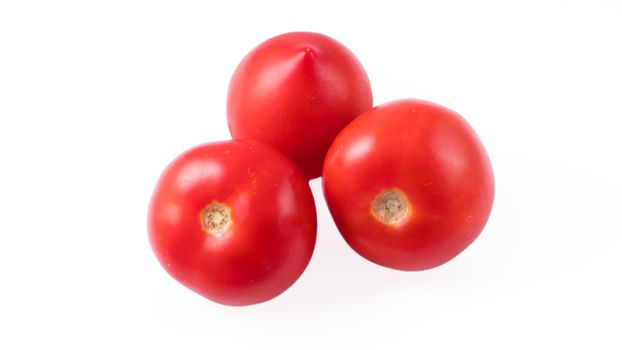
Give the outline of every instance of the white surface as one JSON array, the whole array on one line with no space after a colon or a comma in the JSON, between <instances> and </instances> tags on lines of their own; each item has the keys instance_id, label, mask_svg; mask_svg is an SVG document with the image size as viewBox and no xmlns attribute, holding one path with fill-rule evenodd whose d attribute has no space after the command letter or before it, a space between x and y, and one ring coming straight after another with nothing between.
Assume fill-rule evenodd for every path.
<instances>
[{"instance_id":1,"label":"white surface","mask_svg":"<svg viewBox=\"0 0 622 350\"><path fill-rule=\"evenodd\" d=\"M134 1L2 1L0 12L0 349L109 349L113 348L178 349L250 349L389 348L431 349L622 348L620 331L622 307L621 139L622 97L622 5L621 1L443 1L363 4L329 1L278 4L269 0L251 3ZM146 229L147 202L161 169L178 153L199 143L229 138L224 114L228 78L243 55L258 43L274 35L295 30L319 31L342 41L361 59L372 81L376 104L397 98L418 97L441 103L463 114L477 130L489 152L496 173L497 193L492 217L480 238L458 258L439 268L419 273L405 273L377 267L354 254L341 239L321 198L320 181L312 181L319 217L318 241L312 262L298 283L278 298L254 307L232 308L211 303L174 282L159 266L148 245Z\"/></svg>"}]
</instances>

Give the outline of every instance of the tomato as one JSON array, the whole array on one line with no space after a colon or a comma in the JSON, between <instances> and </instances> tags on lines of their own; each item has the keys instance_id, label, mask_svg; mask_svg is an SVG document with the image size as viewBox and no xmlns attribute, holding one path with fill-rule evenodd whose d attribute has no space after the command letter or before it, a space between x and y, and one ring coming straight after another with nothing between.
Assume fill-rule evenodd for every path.
<instances>
[{"instance_id":1,"label":"tomato","mask_svg":"<svg viewBox=\"0 0 622 350\"><path fill-rule=\"evenodd\" d=\"M475 132L460 115L439 105L419 100L401 100L379 106L359 116L339 134L327 153L323 170L323 187L329 209L339 230L349 245L361 255L371 261L384 266L404 270L420 270L435 267L450 260L471 244L483 229L491 211L494 193L493 173L487 154Z\"/></svg>"},{"instance_id":2,"label":"tomato","mask_svg":"<svg viewBox=\"0 0 622 350\"><path fill-rule=\"evenodd\" d=\"M241 62L234 73L229 86L227 106L228 125L233 139L256 140L272 146L286 155L297 163L309 179L320 176L325 153L338 132L357 116L372 107L372 94L369 80L362 66L354 55L344 46L332 38L317 33L296 32L285 34L269 39L252 50Z\"/></svg>"},{"instance_id":3,"label":"tomato","mask_svg":"<svg viewBox=\"0 0 622 350\"><path fill-rule=\"evenodd\" d=\"M266 301L280 294L296 281L306 267L312 254L316 237L316 214L312 195L306 177L293 162L271 148L252 142L227 141L199 146L182 154L169 165L161 176L151 199L148 218L149 237L155 255L168 273L187 287L216 302L229 305L246 305Z\"/></svg>"}]
</instances>

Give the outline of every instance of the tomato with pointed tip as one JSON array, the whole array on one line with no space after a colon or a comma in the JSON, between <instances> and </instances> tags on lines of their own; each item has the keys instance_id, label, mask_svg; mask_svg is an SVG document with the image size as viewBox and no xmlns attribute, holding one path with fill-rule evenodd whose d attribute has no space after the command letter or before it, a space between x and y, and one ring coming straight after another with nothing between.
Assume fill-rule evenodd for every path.
<instances>
[{"instance_id":1,"label":"tomato with pointed tip","mask_svg":"<svg viewBox=\"0 0 622 350\"><path fill-rule=\"evenodd\" d=\"M227 141L202 145L185 152L172 162L161 175L150 204L148 219L149 238L157 258L168 273L187 287L216 302L229 305L247 305L263 302L280 294L295 282L305 269L313 252L316 236L316 216L313 198L306 177L293 162L271 148L254 142Z\"/></svg>"},{"instance_id":2,"label":"tomato with pointed tip","mask_svg":"<svg viewBox=\"0 0 622 350\"><path fill-rule=\"evenodd\" d=\"M325 153L338 132L357 116L372 107L372 94L368 76L357 58L341 43L325 35L307 32L293 32L274 37L262 43L251 51L241 62L233 74L229 87L227 105L228 125L233 138L255 140L272 146L296 162L309 179L320 176Z\"/></svg>"},{"instance_id":3,"label":"tomato with pointed tip","mask_svg":"<svg viewBox=\"0 0 622 350\"><path fill-rule=\"evenodd\" d=\"M486 152L476 133L460 115L440 105L418 100L401 100L379 106L358 117L339 134L328 151L323 168L323 188L329 209L340 232L351 247L368 260L387 267L404 270L423 270L443 264L457 255L473 242L485 226L493 204L494 186L492 169Z\"/></svg>"}]
</instances>

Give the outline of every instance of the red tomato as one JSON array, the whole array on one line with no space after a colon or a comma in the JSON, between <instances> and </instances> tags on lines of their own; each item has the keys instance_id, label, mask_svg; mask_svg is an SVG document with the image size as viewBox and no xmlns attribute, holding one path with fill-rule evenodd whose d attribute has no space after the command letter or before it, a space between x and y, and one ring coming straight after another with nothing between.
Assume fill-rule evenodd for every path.
<instances>
[{"instance_id":1,"label":"red tomato","mask_svg":"<svg viewBox=\"0 0 622 350\"><path fill-rule=\"evenodd\" d=\"M265 41L250 52L241 62L234 73L229 87L227 108L228 124L233 138L256 140L272 146L295 161L309 179L320 176L325 153L338 132L357 116L372 107L372 95L369 80L362 66L354 55L344 46L332 38L316 33L296 32L281 35Z\"/></svg>"},{"instance_id":2,"label":"red tomato","mask_svg":"<svg viewBox=\"0 0 622 350\"><path fill-rule=\"evenodd\" d=\"M453 258L474 241L484 227L492 207L494 192L493 172L485 150L474 131L460 115L439 105L417 100L401 100L379 106L358 117L338 135L327 154L323 171L323 186L329 208L339 230L349 245L362 256L380 265L403 270L419 270L431 268L444 263Z\"/></svg>"},{"instance_id":3,"label":"red tomato","mask_svg":"<svg viewBox=\"0 0 622 350\"><path fill-rule=\"evenodd\" d=\"M307 180L293 162L269 147L250 142L229 141L198 146L184 153L172 162L161 176L151 200L148 221L150 241L155 254L166 271L185 286L214 301L230 305L246 305L266 301L282 293L302 274L312 255L316 236L316 218L314 202Z\"/></svg>"}]
</instances>

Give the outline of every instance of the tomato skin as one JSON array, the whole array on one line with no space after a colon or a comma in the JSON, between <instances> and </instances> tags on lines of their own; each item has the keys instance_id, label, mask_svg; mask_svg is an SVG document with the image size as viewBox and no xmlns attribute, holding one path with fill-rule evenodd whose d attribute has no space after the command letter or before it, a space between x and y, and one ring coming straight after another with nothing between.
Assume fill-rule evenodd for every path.
<instances>
[{"instance_id":1,"label":"tomato skin","mask_svg":"<svg viewBox=\"0 0 622 350\"><path fill-rule=\"evenodd\" d=\"M313 198L306 178L293 162L271 148L254 142L225 141L198 146L180 155L163 172L151 199L148 218L149 239L155 255L168 273L187 287L216 302L228 305L248 305L266 301L282 293L302 274L312 255L316 237L316 216ZM222 236L212 235L203 225L203 212L211 203L219 203L230 210L231 225Z\"/></svg>"},{"instance_id":2,"label":"tomato skin","mask_svg":"<svg viewBox=\"0 0 622 350\"><path fill-rule=\"evenodd\" d=\"M476 133L460 115L446 108L429 102L417 100L398 100L377 107L359 116L338 135L327 154L323 170L323 188L329 209L340 232L351 247L368 260L387 267L404 270L424 270L443 264L457 255L475 240L484 227L492 208L494 193L493 173L487 154ZM408 217L398 225L385 224L374 216L372 204L379 194L391 189L396 189L407 198L410 206Z\"/></svg>"},{"instance_id":3,"label":"tomato skin","mask_svg":"<svg viewBox=\"0 0 622 350\"><path fill-rule=\"evenodd\" d=\"M372 94L369 80L360 62L346 47L330 37L315 33L303 32L293 32L274 37L262 43L251 51L241 62L233 74L229 87L227 106L228 125L233 138L256 140L272 146L286 155L297 163L309 179L320 176L325 153L338 132L357 116L372 107Z\"/></svg>"}]
</instances>

